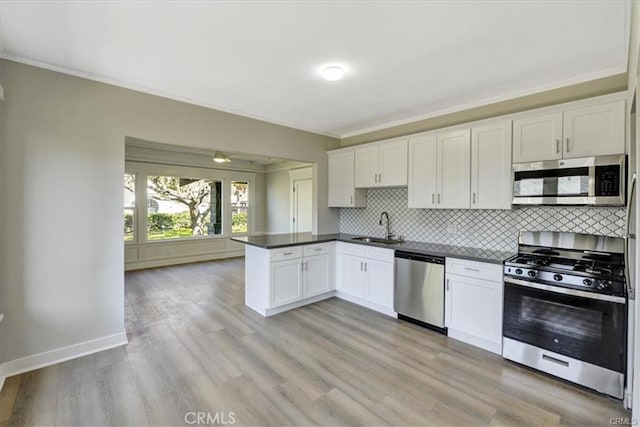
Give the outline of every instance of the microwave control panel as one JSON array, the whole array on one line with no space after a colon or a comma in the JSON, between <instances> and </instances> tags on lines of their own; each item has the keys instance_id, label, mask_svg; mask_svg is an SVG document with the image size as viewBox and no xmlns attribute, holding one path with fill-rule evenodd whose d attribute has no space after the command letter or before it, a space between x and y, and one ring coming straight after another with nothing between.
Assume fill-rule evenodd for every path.
<instances>
[{"instance_id":1,"label":"microwave control panel","mask_svg":"<svg viewBox=\"0 0 640 427\"><path fill-rule=\"evenodd\" d=\"M620 192L620 165L609 165L605 166L595 166L595 196L619 196Z\"/></svg>"}]
</instances>

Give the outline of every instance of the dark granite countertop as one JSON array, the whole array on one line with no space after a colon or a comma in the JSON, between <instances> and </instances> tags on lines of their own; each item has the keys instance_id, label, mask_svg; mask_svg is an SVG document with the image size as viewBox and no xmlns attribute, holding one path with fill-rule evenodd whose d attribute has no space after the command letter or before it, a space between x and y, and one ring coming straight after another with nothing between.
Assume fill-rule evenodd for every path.
<instances>
[{"instance_id":1,"label":"dark granite countertop","mask_svg":"<svg viewBox=\"0 0 640 427\"><path fill-rule=\"evenodd\" d=\"M492 263L501 264L504 260L512 256L516 253L486 249L457 246L423 242L408 241L398 244L391 245L369 242L355 241L351 239L357 235L341 234L332 234L314 235L310 233L291 233L285 234L238 237L232 237L231 240L263 248L270 249L324 242L336 241L373 246L422 254L446 257L452 257Z\"/></svg>"}]
</instances>

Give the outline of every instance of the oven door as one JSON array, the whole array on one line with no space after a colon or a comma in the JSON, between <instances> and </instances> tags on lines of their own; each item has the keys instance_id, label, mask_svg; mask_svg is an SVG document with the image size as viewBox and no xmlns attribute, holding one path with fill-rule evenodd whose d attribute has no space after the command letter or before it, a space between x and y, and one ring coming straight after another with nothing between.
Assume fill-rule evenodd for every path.
<instances>
[{"instance_id":1,"label":"oven door","mask_svg":"<svg viewBox=\"0 0 640 427\"><path fill-rule=\"evenodd\" d=\"M586 292L554 287L562 293L549 290L554 286L505 277L503 332L504 337L529 344L539 348L580 360L618 372L623 373L625 365L626 308L624 298L593 294L593 297L611 299L608 301L584 296ZM529 286L536 286L543 289L534 288ZM569 294L574 293L582 296Z\"/></svg>"}]
</instances>

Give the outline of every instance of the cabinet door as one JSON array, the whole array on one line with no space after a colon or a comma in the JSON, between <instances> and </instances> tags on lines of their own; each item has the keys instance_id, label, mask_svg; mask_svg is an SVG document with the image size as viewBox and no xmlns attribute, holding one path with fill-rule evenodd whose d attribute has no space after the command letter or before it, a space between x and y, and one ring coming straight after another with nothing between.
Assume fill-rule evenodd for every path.
<instances>
[{"instance_id":1,"label":"cabinet door","mask_svg":"<svg viewBox=\"0 0 640 427\"><path fill-rule=\"evenodd\" d=\"M437 176L437 140L435 135L421 136L423 137L412 138L409 142L409 159L408 182L408 208L436 208Z\"/></svg>"},{"instance_id":2,"label":"cabinet door","mask_svg":"<svg viewBox=\"0 0 640 427\"><path fill-rule=\"evenodd\" d=\"M618 154L623 154L625 150L625 100L613 102L564 111L564 137L563 152L564 158L571 158Z\"/></svg>"},{"instance_id":3,"label":"cabinet door","mask_svg":"<svg viewBox=\"0 0 640 427\"><path fill-rule=\"evenodd\" d=\"M349 255L344 255L341 262L342 267L341 276L342 274L341 287L341 291L352 296L364 299L365 291L365 285L364 262L362 258Z\"/></svg>"},{"instance_id":4,"label":"cabinet door","mask_svg":"<svg viewBox=\"0 0 640 427\"><path fill-rule=\"evenodd\" d=\"M393 295L394 273L394 263L384 262L367 259L365 263L366 289L365 294L365 300L377 304L386 308L393 309Z\"/></svg>"},{"instance_id":5,"label":"cabinet door","mask_svg":"<svg viewBox=\"0 0 640 427\"><path fill-rule=\"evenodd\" d=\"M331 291L330 276L330 258L328 254L323 255L319 255L304 258L303 292L303 298L307 298L325 293Z\"/></svg>"},{"instance_id":6,"label":"cabinet door","mask_svg":"<svg viewBox=\"0 0 640 427\"><path fill-rule=\"evenodd\" d=\"M366 199L363 193L367 190L355 190L355 151L348 151L337 153L329 153L328 158L328 203L329 207L362 207L366 206Z\"/></svg>"},{"instance_id":7,"label":"cabinet door","mask_svg":"<svg viewBox=\"0 0 640 427\"><path fill-rule=\"evenodd\" d=\"M471 152L471 209L511 209L512 192L511 155L512 142L511 133L511 122L507 121L472 129Z\"/></svg>"},{"instance_id":8,"label":"cabinet door","mask_svg":"<svg viewBox=\"0 0 640 427\"><path fill-rule=\"evenodd\" d=\"M470 145L470 132L468 128L464 130L450 132L437 135L438 145L438 190L436 196L437 207L449 209L470 208L470 158L471 154Z\"/></svg>"},{"instance_id":9,"label":"cabinet door","mask_svg":"<svg viewBox=\"0 0 640 427\"><path fill-rule=\"evenodd\" d=\"M295 259L283 261L272 262L270 268L270 309L298 301L302 298L302 259Z\"/></svg>"},{"instance_id":10,"label":"cabinet door","mask_svg":"<svg viewBox=\"0 0 640 427\"><path fill-rule=\"evenodd\" d=\"M355 187L362 188L379 186L378 182L379 166L379 145L375 145L356 149L355 154Z\"/></svg>"},{"instance_id":11,"label":"cabinet door","mask_svg":"<svg viewBox=\"0 0 640 427\"><path fill-rule=\"evenodd\" d=\"M560 159L562 156L562 112L540 115L518 119L513 121L513 163Z\"/></svg>"},{"instance_id":12,"label":"cabinet door","mask_svg":"<svg viewBox=\"0 0 640 427\"><path fill-rule=\"evenodd\" d=\"M463 334L476 340L473 344L479 345L488 344L493 344L495 348L499 347L502 340L502 283L448 274L446 288L447 327ZM492 346L484 345L484 349Z\"/></svg>"},{"instance_id":13,"label":"cabinet door","mask_svg":"<svg viewBox=\"0 0 640 427\"><path fill-rule=\"evenodd\" d=\"M407 186L407 140L385 143L380 146L380 161L379 184L385 186Z\"/></svg>"}]
</instances>

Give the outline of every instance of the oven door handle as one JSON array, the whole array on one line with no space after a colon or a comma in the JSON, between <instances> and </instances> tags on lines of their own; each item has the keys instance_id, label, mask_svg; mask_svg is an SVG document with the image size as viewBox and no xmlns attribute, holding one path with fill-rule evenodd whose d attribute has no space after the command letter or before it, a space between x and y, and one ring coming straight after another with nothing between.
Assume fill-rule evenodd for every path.
<instances>
[{"instance_id":1,"label":"oven door handle","mask_svg":"<svg viewBox=\"0 0 640 427\"><path fill-rule=\"evenodd\" d=\"M580 297L597 300L622 304L626 303L625 298L616 296L600 294L566 288L549 285L517 279L509 277L504 277L504 282L510 284L547 291L572 296Z\"/></svg>"}]
</instances>

